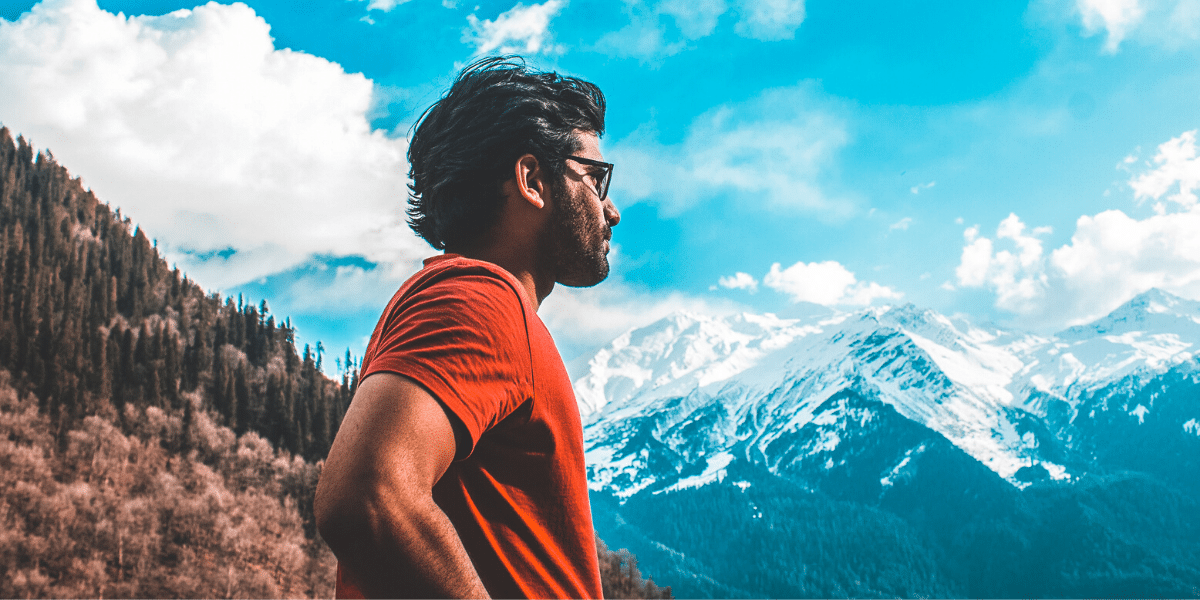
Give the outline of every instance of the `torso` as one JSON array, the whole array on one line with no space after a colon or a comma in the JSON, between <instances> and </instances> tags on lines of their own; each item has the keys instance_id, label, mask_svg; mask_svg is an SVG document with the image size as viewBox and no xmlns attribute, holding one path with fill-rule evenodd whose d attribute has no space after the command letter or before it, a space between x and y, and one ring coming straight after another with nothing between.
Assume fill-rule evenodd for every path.
<instances>
[{"instance_id":1,"label":"torso","mask_svg":"<svg viewBox=\"0 0 1200 600\"><path fill-rule=\"evenodd\" d=\"M571 383L553 340L516 279L493 264L450 256L433 259L398 291L376 329L361 367L364 378L375 372L394 372L418 380L455 414L462 412L475 444L468 457L454 462L434 488L434 499L453 523L486 587L493 597L598 597L602 596L588 496L580 418ZM389 332L404 329L420 312L461 290L480 292L463 305L477 308L479 314L469 314L461 336L471 338L473 328L485 329L483 346L513 344L493 351L508 360L489 362L479 374L455 362L423 355L404 342L388 344ZM456 392L478 385L482 395L494 399L500 415L493 421L477 416L479 397L466 394L456 399ZM431 339L437 339L437 327L427 324L417 327ZM446 386L444 370L464 388ZM428 295L428 302L405 300ZM483 402L483 411L491 410L491 400ZM498 367L509 369L513 372L492 372Z\"/></svg>"}]
</instances>

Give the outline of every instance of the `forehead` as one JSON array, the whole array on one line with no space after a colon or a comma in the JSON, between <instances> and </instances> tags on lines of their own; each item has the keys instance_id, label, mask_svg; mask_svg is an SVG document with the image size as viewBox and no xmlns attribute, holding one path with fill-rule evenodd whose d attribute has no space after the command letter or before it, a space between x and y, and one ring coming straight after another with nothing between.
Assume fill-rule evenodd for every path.
<instances>
[{"instance_id":1,"label":"forehead","mask_svg":"<svg viewBox=\"0 0 1200 600\"><path fill-rule=\"evenodd\" d=\"M577 154L582 157L598 160L603 159L599 147L599 139L595 132L577 130L574 135L580 144L579 150Z\"/></svg>"}]
</instances>

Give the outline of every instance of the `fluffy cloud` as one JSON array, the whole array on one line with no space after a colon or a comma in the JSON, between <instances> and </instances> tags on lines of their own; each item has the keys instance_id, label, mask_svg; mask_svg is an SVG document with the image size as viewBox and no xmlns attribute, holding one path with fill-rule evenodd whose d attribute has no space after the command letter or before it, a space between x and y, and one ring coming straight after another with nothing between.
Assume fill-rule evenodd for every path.
<instances>
[{"instance_id":1,"label":"fluffy cloud","mask_svg":"<svg viewBox=\"0 0 1200 600\"><path fill-rule=\"evenodd\" d=\"M1159 146L1154 168L1129 181L1139 199L1155 201L1156 214L1143 219L1134 218L1119 210L1108 210L1092 216L1080 216L1070 241L1045 256L1039 236L1047 230L1036 230L1029 236L1015 214L1002 221L996 240L1010 239L1016 250L995 252L992 241L978 235L978 228L969 228L957 276L961 287L983 287L996 293L996 306L1028 317L1033 324L1060 326L1090 321L1108 312L1135 295L1154 287L1186 297L1200 297L1200 209L1194 192L1200 179L1200 161L1196 160L1195 132L1188 132Z\"/></svg>"},{"instance_id":2,"label":"fluffy cloud","mask_svg":"<svg viewBox=\"0 0 1200 600\"><path fill-rule=\"evenodd\" d=\"M903 295L890 288L873 282L859 282L853 273L836 261L807 263L799 262L783 270L779 263L774 263L763 279L764 285L789 296L793 302L808 302L827 306L842 305L867 305L876 299L899 299Z\"/></svg>"},{"instance_id":3,"label":"fluffy cloud","mask_svg":"<svg viewBox=\"0 0 1200 600\"><path fill-rule=\"evenodd\" d=\"M155 17L114 15L99 8L94 0L45 0L14 22L0 21L0 113L9 127L49 150L99 195L158 237L160 249L207 287L228 287L297 266L315 255L360 255L374 262L409 266L429 250L405 226L406 144L369 127L373 82L316 56L274 47L268 25L247 6L210 4Z\"/></svg>"},{"instance_id":4,"label":"fluffy cloud","mask_svg":"<svg viewBox=\"0 0 1200 600\"><path fill-rule=\"evenodd\" d=\"M613 146L609 153L621 166L621 173L612 183L620 201L628 203L645 200L658 203L669 213L680 213L701 201L730 193L749 203L775 208L804 210L835 218L849 215L854 208L849 200L830 196L823 190L824 179L833 171L836 154L849 140L843 121L821 106L830 104L809 84L796 87L770 90L745 103L719 106L697 117L681 144L663 145L656 141L651 127L640 129Z\"/></svg>"},{"instance_id":5,"label":"fluffy cloud","mask_svg":"<svg viewBox=\"0 0 1200 600\"><path fill-rule=\"evenodd\" d=\"M1109 52L1115 52L1129 31L1141 21L1145 14L1144 10L1139 4L1139 0L1078 0L1077 7L1081 15L1084 27L1090 33L1095 33L1102 29L1107 31L1105 49Z\"/></svg>"},{"instance_id":6,"label":"fluffy cloud","mask_svg":"<svg viewBox=\"0 0 1200 600\"><path fill-rule=\"evenodd\" d=\"M724 0L660 0L648 2L626 2L626 8L630 15L630 23L619 30L607 33L598 40L596 47L599 51L615 56L634 57L652 60L675 54L686 48L688 43L711 35L717 27L721 17L731 10L730 4ZM739 36L765 41L791 40L805 18L804 0L735 0L733 10L737 17L733 30ZM672 22L677 33L670 27Z\"/></svg>"},{"instance_id":7,"label":"fluffy cloud","mask_svg":"<svg viewBox=\"0 0 1200 600\"><path fill-rule=\"evenodd\" d=\"M1173 47L1177 47L1200 40L1200 4L1192 0L1076 0L1075 8L1079 15L1087 35L1093 35L1102 31L1106 34L1104 50L1109 53L1116 53L1124 40L1131 39Z\"/></svg>"},{"instance_id":8,"label":"fluffy cloud","mask_svg":"<svg viewBox=\"0 0 1200 600\"><path fill-rule=\"evenodd\" d=\"M978 227L968 228L964 234L966 242L956 274L959 284L966 287L987 287L997 294L996 306L1009 311L1025 313L1035 309L1047 286L1042 243L1038 236L1050 233L1049 228L1038 228L1028 235L1024 232L1026 227L1016 214L1011 214L999 224L996 235L997 240L1010 240L1014 250L995 250L992 239L980 237Z\"/></svg>"},{"instance_id":9,"label":"fluffy cloud","mask_svg":"<svg viewBox=\"0 0 1200 600\"><path fill-rule=\"evenodd\" d=\"M480 56L490 54L497 51L501 53L536 53L542 50L547 41L550 21L566 4L566 0L548 0L544 3L527 6L519 3L493 20L481 20L474 14L468 16L469 27L464 30L463 40L476 46L475 55Z\"/></svg>"},{"instance_id":10,"label":"fluffy cloud","mask_svg":"<svg viewBox=\"0 0 1200 600\"><path fill-rule=\"evenodd\" d=\"M732 276L721 277L718 282L721 287L728 289L743 289L752 292L756 291L758 286L758 281L752 276L747 273L739 272Z\"/></svg>"},{"instance_id":11,"label":"fluffy cloud","mask_svg":"<svg viewBox=\"0 0 1200 600\"><path fill-rule=\"evenodd\" d=\"M1166 200L1177 204L1184 209L1189 210L1195 208L1197 201L1196 189L1200 186L1200 161L1197 157L1196 140L1197 130L1192 130L1161 145L1154 159L1158 167L1131 180L1130 184L1138 200L1152 199L1158 201L1166 195ZM1159 202L1155 206L1156 213L1165 214L1167 206ZM1167 195L1175 187L1178 192Z\"/></svg>"}]
</instances>

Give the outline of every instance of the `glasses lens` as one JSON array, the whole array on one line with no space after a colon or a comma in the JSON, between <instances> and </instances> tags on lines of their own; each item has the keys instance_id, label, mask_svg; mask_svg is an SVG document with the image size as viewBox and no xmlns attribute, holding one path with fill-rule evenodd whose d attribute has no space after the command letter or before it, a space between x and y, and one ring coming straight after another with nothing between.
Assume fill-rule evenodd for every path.
<instances>
[{"instance_id":1,"label":"glasses lens","mask_svg":"<svg viewBox=\"0 0 1200 600\"><path fill-rule=\"evenodd\" d=\"M605 201L610 183L611 182L613 166L609 166L605 169L600 181L600 185L598 191L599 197L601 201Z\"/></svg>"}]
</instances>

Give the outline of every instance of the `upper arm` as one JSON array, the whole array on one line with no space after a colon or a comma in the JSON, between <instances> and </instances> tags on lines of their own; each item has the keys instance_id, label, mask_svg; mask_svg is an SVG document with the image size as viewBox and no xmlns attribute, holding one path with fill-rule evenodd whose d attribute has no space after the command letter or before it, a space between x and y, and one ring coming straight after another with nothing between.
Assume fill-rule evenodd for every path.
<instances>
[{"instance_id":1,"label":"upper arm","mask_svg":"<svg viewBox=\"0 0 1200 600\"><path fill-rule=\"evenodd\" d=\"M390 373L376 373L361 382L346 413L322 470L314 501L314 511L323 535L328 527L334 538L345 523L345 519L358 516L373 517L378 505L398 506L417 498L426 497L454 459L456 447L455 434L456 425L437 400L425 389L410 379Z\"/></svg>"},{"instance_id":2,"label":"upper arm","mask_svg":"<svg viewBox=\"0 0 1200 600\"><path fill-rule=\"evenodd\" d=\"M372 342L375 350L366 371L399 373L417 382L460 420L469 436L460 443L459 455L468 455L483 433L496 425L532 397L533 382L531 353L525 312L521 298L510 284L490 274L459 276L432 284L411 294L396 308L387 325Z\"/></svg>"}]
</instances>

